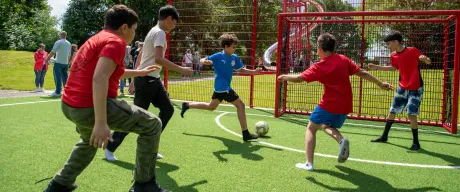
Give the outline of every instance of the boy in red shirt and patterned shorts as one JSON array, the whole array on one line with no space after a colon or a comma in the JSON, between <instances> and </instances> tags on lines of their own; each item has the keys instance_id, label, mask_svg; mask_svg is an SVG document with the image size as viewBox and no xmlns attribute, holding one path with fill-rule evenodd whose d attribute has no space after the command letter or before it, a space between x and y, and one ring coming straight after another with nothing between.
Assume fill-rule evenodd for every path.
<instances>
[{"instance_id":1,"label":"boy in red shirt and patterned shorts","mask_svg":"<svg viewBox=\"0 0 460 192\"><path fill-rule=\"evenodd\" d=\"M369 69L382 70L387 71L398 70L400 74L399 79L399 86L394 97L382 136L370 141L373 142L387 142L389 131L394 121L396 114L401 114L405 106L406 108L406 112L410 121L413 137L413 143L409 150L419 150L420 146L418 138L418 129L417 116L419 113L424 90L423 87L423 80L420 72L419 61L421 61L427 64L431 64L431 60L417 49L413 47L406 47L401 44L402 40L402 36L400 32L394 31L384 37L384 41L392 53L390 58L391 66L380 66L373 64L368 65Z\"/></svg>"},{"instance_id":2,"label":"boy in red shirt and patterned shorts","mask_svg":"<svg viewBox=\"0 0 460 192\"><path fill-rule=\"evenodd\" d=\"M317 52L321 60L299 75L282 75L278 77L278 81L286 81L298 83L305 81L309 83L317 81L324 85L324 93L320 102L316 107L310 117L310 121L307 127L305 140L306 150L306 163L297 163L296 167L310 171L313 171L313 163L314 151L316 143L316 132L321 126L324 132L338 142L340 146L339 151L338 162L343 163L349 158L349 140L342 136L338 129L342 126L348 114L352 112L353 102L352 90L349 76L355 75L372 82L378 85L381 89L388 90L394 89L391 84L382 82L367 72L361 69L348 58L346 56L334 53L336 45L336 40L333 35L326 33L319 36L317 42L318 48Z\"/></svg>"},{"instance_id":3,"label":"boy in red shirt and patterned shorts","mask_svg":"<svg viewBox=\"0 0 460 192\"><path fill-rule=\"evenodd\" d=\"M134 38L139 18L134 11L123 5L115 5L106 12L103 30L93 36L81 46L70 69L71 70L62 99L61 108L66 118L76 124L76 129L80 136L80 141L76 144L64 166L55 176L44 192L69 192L77 189L76 179L91 162L99 148L105 149L110 138L110 130L138 133L136 156L136 165L134 169L134 183L129 192L166 191L157 184L155 176L155 166L162 127L162 122L158 117L139 107L129 104L125 101L117 100L117 91L120 78L143 76L160 68L151 66L138 70L125 69L123 62L126 50L126 45L131 43ZM86 191L91 190L87 187Z\"/></svg>"}]
</instances>

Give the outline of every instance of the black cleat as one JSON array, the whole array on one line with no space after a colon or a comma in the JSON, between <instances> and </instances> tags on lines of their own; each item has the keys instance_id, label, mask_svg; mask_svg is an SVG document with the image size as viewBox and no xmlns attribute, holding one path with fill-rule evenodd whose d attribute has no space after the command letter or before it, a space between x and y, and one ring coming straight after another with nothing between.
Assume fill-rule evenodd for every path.
<instances>
[{"instance_id":1,"label":"black cleat","mask_svg":"<svg viewBox=\"0 0 460 192\"><path fill-rule=\"evenodd\" d=\"M129 191L130 192L167 192L169 191L163 188L156 182L155 178L153 178L153 179L145 183L141 183L135 182L134 184Z\"/></svg>"},{"instance_id":2,"label":"black cleat","mask_svg":"<svg viewBox=\"0 0 460 192\"><path fill-rule=\"evenodd\" d=\"M371 142L387 142L388 138L382 137L378 137L378 138L371 140Z\"/></svg>"},{"instance_id":3,"label":"black cleat","mask_svg":"<svg viewBox=\"0 0 460 192\"><path fill-rule=\"evenodd\" d=\"M181 113L180 114L182 118L184 118L184 114L189 108L189 104L187 102L183 102L185 103L182 103Z\"/></svg>"},{"instance_id":4,"label":"black cleat","mask_svg":"<svg viewBox=\"0 0 460 192\"><path fill-rule=\"evenodd\" d=\"M249 134L246 136L243 135L243 140L246 141L256 139L258 138L258 135L254 134Z\"/></svg>"},{"instance_id":5,"label":"black cleat","mask_svg":"<svg viewBox=\"0 0 460 192\"><path fill-rule=\"evenodd\" d=\"M412 144L412 146L408 149L414 151L420 150L421 146L420 148L420 144Z\"/></svg>"},{"instance_id":6,"label":"black cleat","mask_svg":"<svg viewBox=\"0 0 460 192\"><path fill-rule=\"evenodd\" d=\"M58 183L53 179L49 184L47 188L43 191L46 192L70 192L75 190L78 186L75 184L74 184L71 186L65 186L61 184Z\"/></svg>"}]
</instances>

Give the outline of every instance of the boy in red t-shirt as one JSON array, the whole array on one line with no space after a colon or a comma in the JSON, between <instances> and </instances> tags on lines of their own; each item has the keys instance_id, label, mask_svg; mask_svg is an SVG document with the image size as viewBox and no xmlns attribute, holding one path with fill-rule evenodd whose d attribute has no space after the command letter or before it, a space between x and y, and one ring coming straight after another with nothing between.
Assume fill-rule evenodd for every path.
<instances>
[{"instance_id":1,"label":"boy in red t-shirt","mask_svg":"<svg viewBox=\"0 0 460 192\"><path fill-rule=\"evenodd\" d=\"M66 85L61 107L66 118L76 124L76 129L82 139L76 144L64 166L55 176L44 192L71 191L76 189L75 179L90 163L94 157L98 148L106 148L110 137L110 130L139 133L137 141L136 162L134 177L135 182L130 191L135 192L158 191L165 191L157 183L154 173L156 160L162 127L162 123L159 118L143 109L116 99L118 84L120 78L143 76L158 69L155 65L139 70L124 69L124 60L126 45L133 41L139 18L134 11L123 5L115 5L106 12L105 18L104 29L90 38L79 50L71 67L71 72Z\"/></svg>"},{"instance_id":2,"label":"boy in red t-shirt","mask_svg":"<svg viewBox=\"0 0 460 192\"><path fill-rule=\"evenodd\" d=\"M307 127L305 140L306 150L306 163L298 163L295 167L312 171L313 169L313 160L316 141L316 132L322 126L324 132L330 136L338 142L340 146L339 151L338 162L343 163L349 158L349 140L343 137L338 130L343 124L348 114L352 112L353 102L352 90L349 75L355 75L372 82L378 85L381 89L388 90L393 89L392 85L386 82L382 82L367 72L361 69L348 58L346 56L334 53L336 45L336 40L333 35L326 33L319 36L317 42L318 48L317 52L321 60L299 75L282 75L278 77L278 81L286 81L298 83L305 81L309 83L317 81L324 85L324 93L320 102L316 107L310 117L310 121Z\"/></svg>"},{"instance_id":3,"label":"boy in red t-shirt","mask_svg":"<svg viewBox=\"0 0 460 192\"><path fill-rule=\"evenodd\" d=\"M406 47L401 44L402 40L402 36L400 32L394 31L384 37L384 41L392 52L390 60L391 62L391 66L380 66L373 64L368 65L369 69L382 70L387 71L398 70L400 74L399 79L399 86L394 97L386 123L384 131L381 137L371 140L371 142L387 142L389 131L394 121L396 114L401 114L405 106L410 121L413 137L413 143L409 150L419 150L420 146L418 138L418 129L417 116L419 113L424 90L423 87L423 80L420 72L419 61L421 61L427 64L431 64L431 60L417 49L413 47Z\"/></svg>"}]
</instances>

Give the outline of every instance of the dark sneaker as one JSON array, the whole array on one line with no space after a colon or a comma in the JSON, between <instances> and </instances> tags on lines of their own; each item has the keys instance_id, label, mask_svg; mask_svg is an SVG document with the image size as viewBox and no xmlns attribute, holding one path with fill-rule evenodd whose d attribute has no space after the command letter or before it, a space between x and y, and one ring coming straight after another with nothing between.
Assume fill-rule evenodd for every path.
<instances>
[{"instance_id":1,"label":"dark sneaker","mask_svg":"<svg viewBox=\"0 0 460 192\"><path fill-rule=\"evenodd\" d=\"M167 192L169 191L163 188L156 182L155 178L145 183L141 183L135 182L134 184L129 191L130 192Z\"/></svg>"},{"instance_id":2,"label":"dark sneaker","mask_svg":"<svg viewBox=\"0 0 460 192\"><path fill-rule=\"evenodd\" d=\"M75 184L74 184L71 186L65 186L60 184L54 180L52 180L49 184L47 188L47 189L44 190L44 192L70 192L75 190L78 186Z\"/></svg>"},{"instance_id":3,"label":"dark sneaker","mask_svg":"<svg viewBox=\"0 0 460 192\"><path fill-rule=\"evenodd\" d=\"M387 142L388 138L382 137L378 137L378 138L371 140L371 142Z\"/></svg>"},{"instance_id":4,"label":"dark sneaker","mask_svg":"<svg viewBox=\"0 0 460 192\"><path fill-rule=\"evenodd\" d=\"M258 138L258 135L254 134L250 134L246 136L243 135L243 140L246 141L256 139Z\"/></svg>"},{"instance_id":5,"label":"dark sneaker","mask_svg":"<svg viewBox=\"0 0 460 192\"><path fill-rule=\"evenodd\" d=\"M414 151L415 151L420 149L420 147L421 149L420 144L412 144L412 146L408 149Z\"/></svg>"},{"instance_id":6,"label":"dark sneaker","mask_svg":"<svg viewBox=\"0 0 460 192\"><path fill-rule=\"evenodd\" d=\"M188 103L184 102L183 104L182 102L182 106L181 113L180 114L182 118L184 118L184 114L189 108L189 107Z\"/></svg>"}]
</instances>

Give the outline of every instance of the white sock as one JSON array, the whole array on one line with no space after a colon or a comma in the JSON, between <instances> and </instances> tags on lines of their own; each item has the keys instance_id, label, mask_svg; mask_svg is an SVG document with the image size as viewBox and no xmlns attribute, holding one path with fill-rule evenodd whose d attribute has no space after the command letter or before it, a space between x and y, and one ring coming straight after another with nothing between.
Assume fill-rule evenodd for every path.
<instances>
[{"instance_id":1,"label":"white sock","mask_svg":"<svg viewBox=\"0 0 460 192\"><path fill-rule=\"evenodd\" d=\"M117 159L114 155L113 152L112 152L107 149L104 150L104 151L106 159L109 161L114 162L112 161L117 161Z\"/></svg>"}]
</instances>

